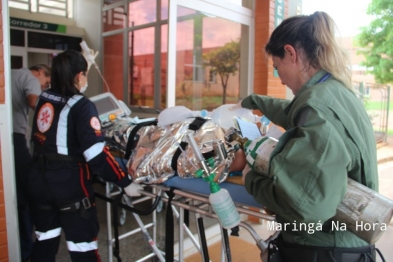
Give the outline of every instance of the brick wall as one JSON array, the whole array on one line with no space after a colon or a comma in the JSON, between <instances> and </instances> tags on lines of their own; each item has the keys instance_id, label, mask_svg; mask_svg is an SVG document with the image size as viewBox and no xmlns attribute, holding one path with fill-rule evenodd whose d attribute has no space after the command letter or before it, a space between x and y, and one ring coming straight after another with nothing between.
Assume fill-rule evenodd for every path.
<instances>
[{"instance_id":1,"label":"brick wall","mask_svg":"<svg viewBox=\"0 0 393 262\"><path fill-rule=\"evenodd\" d=\"M4 198L3 175L1 167L0 170L0 262L4 262L9 260L8 255L7 230L6 232L5 208ZM2 15L2 0L0 0L0 104L5 104L5 94L4 73L4 62L3 39ZM1 148L0 150L0 166L2 166Z\"/></svg>"},{"instance_id":2,"label":"brick wall","mask_svg":"<svg viewBox=\"0 0 393 262\"><path fill-rule=\"evenodd\" d=\"M271 59L265 57L264 48L270 36L274 29L274 20L275 0L262 1L256 1L255 20L255 59L254 63L255 67L254 80L254 93L280 98L286 98L286 86L282 85L279 78L273 76L273 65ZM288 17L288 0L285 0L285 18Z\"/></svg>"}]
</instances>

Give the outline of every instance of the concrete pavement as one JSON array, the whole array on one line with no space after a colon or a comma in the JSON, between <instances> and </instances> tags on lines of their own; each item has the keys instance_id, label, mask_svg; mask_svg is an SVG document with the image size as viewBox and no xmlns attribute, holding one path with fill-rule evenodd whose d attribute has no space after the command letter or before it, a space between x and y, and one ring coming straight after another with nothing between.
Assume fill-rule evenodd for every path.
<instances>
[{"instance_id":1,"label":"concrete pavement","mask_svg":"<svg viewBox=\"0 0 393 262\"><path fill-rule=\"evenodd\" d=\"M387 144L383 143L377 145L378 170L379 178L379 193L383 195L392 200L393 200L393 143L393 136L389 136L387 140ZM393 220L392 220L386 231L378 241L375 247L379 248L385 258L386 261L393 261ZM376 261L382 261L378 256Z\"/></svg>"}]
</instances>

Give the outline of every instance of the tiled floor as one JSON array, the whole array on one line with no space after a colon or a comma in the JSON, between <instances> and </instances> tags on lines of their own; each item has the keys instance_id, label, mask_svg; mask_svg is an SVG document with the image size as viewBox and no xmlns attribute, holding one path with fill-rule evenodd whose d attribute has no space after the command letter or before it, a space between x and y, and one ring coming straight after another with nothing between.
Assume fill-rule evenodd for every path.
<instances>
[{"instance_id":1,"label":"tiled floor","mask_svg":"<svg viewBox=\"0 0 393 262\"><path fill-rule=\"evenodd\" d=\"M379 192L393 201L393 161L390 161L379 165ZM386 261L393 261L393 220L392 220L386 231L378 241L375 246L380 249L380 250L384 256ZM376 261L382 261L381 259Z\"/></svg>"},{"instance_id":2,"label":"tiled floor","mask_svg":"<svg viewBox=\"0 0 393 262\"><path fill-rule=\"evenodd\" d=\"M123 262L137 261L142 258L152 253L152 250L142 231L120 240L119 244L120 248L120 257ZM102 200L98 199L97 202L98 213L100 225L100 230L98 238L99 242L99 253L102 261L104 262L109 261L108 255L107 234L108 234L107 227L106 203ZM166 208L164 203L164 209L160 212L157 213L157 228L156 239L155 241L158 248L163 251L165 248L165 218ZM119 235L138 229L139 227L131 212L127 212L126 217L125 224L119 227ZM58 262L70 262L70 260L65 242L63 237L60 248L56 260ZM190 212L190 230L193 234L197 233L195 218ZM140 210L147 210L151 205L149 200L134 206ZM215 220L207 218L203 218L204 225L206 229L216 224ZM152 215L145 216L139 216L145 226L146 225L152 222ZM96 192L104 194L105 190L99 185L95 185ZM179 234L177 228L175 227L174 239L176 244ZM151 227L147 229L149 235L153 238L153 229ZM160 261L154 257L146 260L147 261ZM118 261L114 256L112 261Z\"/></svg>"},{"instance_id":3,"label":"tiled floor","mask_svg":"<svg viewBox=\"0 0 393 262\"><path fill-rule=\"evenodd\" d=\"M378 149L378 159L380 159L379 169L380 193L393 200L393 137L391 137L388 144ZM151 249L141 232L120 241L120 255L123 262L136 261L147 254L151 253ZM106 217L106 208L105 204L102 200L98 200L99 218L101 227L99 237L99 250L102 261L109 261L108 256L108 251L106 239L107 234ZM376 245L381 251L387 261L393 261L393 222L391 222L387 230L378 241ZM157 214L157 237L156 242L157 246L163 250L165 245L165 210ZM126 224L119 229L119 234L138 228L137 224L131 214L127 212ZM264 239L270 236L271 232L267 231L266 224L251 224L255 231ZM63 240L57 258L57 262L69 262L70 260ZM254 240L247 231L240 229L240 237L255 244ZM214 225L216 221L209 219L204 219L206 227ZM191 231L196 234L195 221L191 215ZM151 220L150 216L140 216L144 223L149 223ZM98 186L97 191L104 193L104 188ZM144 209L146 204L139 204L138 207ZM154 257L146 261L157 261ZM152 235L152 228L147 231ZM177 231L174 238L177 238ZM115 257L112 261L117 261ZM255 261L259 261L258 257ZM378 261L383 261L378 258Z\"/></svg>"}]
</instances>

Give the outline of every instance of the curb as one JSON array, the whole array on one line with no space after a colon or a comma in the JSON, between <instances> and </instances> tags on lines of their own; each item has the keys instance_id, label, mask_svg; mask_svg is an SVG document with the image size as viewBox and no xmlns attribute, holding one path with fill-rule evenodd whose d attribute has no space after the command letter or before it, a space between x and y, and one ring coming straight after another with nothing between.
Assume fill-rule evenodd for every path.
<instances>
[{"instance_id":1,"label":"curb","mask_svg":"<svg viewBox=\"0 0 393 262\"><path fill-rule=\"evenodd\" d=\"M386 163L392 161L393 161L393 156L387 156L389 157L385 157L377 160L377 164L381 164Z\"/></svg>"}]
</instances>

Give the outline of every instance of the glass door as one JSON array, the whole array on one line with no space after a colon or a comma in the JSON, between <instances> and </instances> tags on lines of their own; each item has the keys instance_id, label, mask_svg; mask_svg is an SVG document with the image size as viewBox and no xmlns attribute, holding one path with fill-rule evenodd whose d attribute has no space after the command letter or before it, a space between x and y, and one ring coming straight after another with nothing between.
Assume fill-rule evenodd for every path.
<instances>
[{"instance_id":1,"label":"glass door","mask_svg":"<svg viewBox=\"0 0 393 262\"><path fill-rule=\"evenodd\" d=\"M253 43L254 27L253 6L238 6L243 2L230 3L226 1L193 1L171 0L170 5L168 44L168 77L167 82L168 89L167 106L183 105L193 110L199 110L204 109L211 110L223 104L236 103L242 98L249 94L252 89L253 81Z\"/></svg>"}]
</instances>

